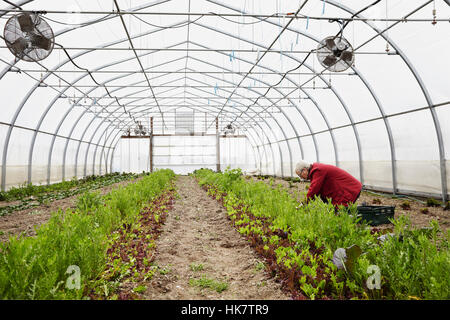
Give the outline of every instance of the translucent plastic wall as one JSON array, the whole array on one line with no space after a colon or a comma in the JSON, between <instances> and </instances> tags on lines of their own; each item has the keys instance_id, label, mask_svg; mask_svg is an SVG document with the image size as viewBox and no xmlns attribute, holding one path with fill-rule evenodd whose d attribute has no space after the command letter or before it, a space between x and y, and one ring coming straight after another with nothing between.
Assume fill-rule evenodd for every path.
<instances>
[{"instance_id":1,"label":"translucent plastic wall","mask_svg":"<svg viewBox=\"0 0 450 320\"><path fill-rule=\"evenodd\" d=\"M448 1L406 0L310 0L306 1L260 0L221 1L217 0L186 1L182 0L117 1L123 16L117 14L118 9L112 2L84 1L15 0L22 10L48 11L43 17L54 30L56 45L50 57L36 64L17 60L0 40L0 92L2 96L0 127L1 180L3 189L26 182L50 183L73 177L117 171L140 171L149 169L148 142L121 139L128 129L133 130L139 122L149 131L150 117L154 119L154 134L177 134L177 113L193 112L193 133L216 134L215 120L218 116L220 135L228 124L246 138L220 139L220 167L240 167L249 172L292 177L295 163L300 159L338 165L362 181L366 188L447 197L450 183L450 120L449 61L450 7ZM189 149L190 138L155 138L154 168L169 166L179 172L188 172L200 166L216 169L215 137L207 136L199 143L206 146ZM321 65L315 51L322 39L339 34L343 24L342 36L351 44L356 62L343 72L331 72ZM0 8L13 11L0 11L0 30L20 9L2 1ZM67 49L70 59L60 46Z\"/></svg>"}]
</instances>

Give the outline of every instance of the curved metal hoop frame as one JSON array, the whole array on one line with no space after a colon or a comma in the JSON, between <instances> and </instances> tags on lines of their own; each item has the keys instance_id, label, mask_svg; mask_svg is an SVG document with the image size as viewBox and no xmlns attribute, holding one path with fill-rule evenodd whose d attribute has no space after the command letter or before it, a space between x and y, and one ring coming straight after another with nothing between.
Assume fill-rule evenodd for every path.
<instances>
[{"instance_id":1,"label":"curved metal hoop frame","mask_svg":"<svg viewBox=\"0 0 450 320\"><path fill-rule=\"evenodd\" d=\"M277 108L281 116L289 125L295 136L288 138L283 125L275 115L271 114L270 121L258 114L254 115L236 110L223 110L224 116L231 119L241 114L251 119L256 119L254 128L248 129L248 139L261 169L264 159L272 162L273 174L277 173L276 162L280 164L281 177L285 175L282 145L286 147L290 170L289 175L293 175L293 164L295 160L289 141L295 139L303 158L304 152L302 140L306 135L300 135L293 121L282 108L277 106L277 101L263 97L271 105ZM75 170L77 170L79 154L82 143L88 143L84 155L84 176L87 172L88 158L91 146L95 147L93 151L93 171L95 173L97 154L100 145L100 173L104 157L105 171L111 170L114 156L120 137L120 131L114 124L119 122L123 113L117 115L119 108L110 112L110 116L100 121L94 116L84 130L82 136L79 140L75 157ZM403 51L384 33L373 25L370 21L362 20L378 36L382 37L396 51L415 79L427 102L435 130L439 151L442 197L446 202L448 193L445 151L441 126L431 97L420 75ZM388 139L387 143L390 151L392 176L392 193L398 192L395 144L390 123L380 100L369 82L354 66L353 71L370 94L374 101L382 118ZM39 86L38 80L33 87L25 96L17 108L7 131L2 156L2 170L1 185L3 191L6 187L7 157L12 132L16 126L16 122L24 107ZM357 147L360 179L364 184L364 163L361 142L357 126L348 107L334 86L330 85L329 90L335 97L349 121ZM28 182L32 181L33 156L35 144L40 127L55 104L67 90L86 77L88 73L83 73L79 78L71 82L69 86L54 98L43 112L34 131L28 157ZM339 165L339 157L336 137L323 109L312 95L299 86L289 74L285 80L297 87L311 102L319 113L326 126L326 130L331 138L335 163ZM313 142L316 160L320 162L320 155L317 141L309 120L296 101L277 88L272 88L283 98L292 104L296 113L305 123ZM66 123L69 116L74 110L73 106L66 111L56 127L49 150L47 172L47 181L50 182L52 157L55 142L60 130ZM224 36L248 43L265 50L270 49L265 45L217 28L197 22L190 22L198 27L219 33ZM73 134L84 118L91 115L86 109L73 124L67 137L64 150L62 176L65 178L67 150ZM180 71L186 70L197 72L194 68L187 68L187 59L229 72L234 71L208 61L198 59L192 56L185 56L175 60L186 59L186 67ZM285 30L317 42L321 41L309 33L290 27ZM323 0L327 3L353 16L355 11L333 0ZM147 3L138 7L128 9L128 11L137 11L171 1L169 0L160 0ZM110 63L94 69L96 71L136 59L134 55L133 57ZM71 61L66 60L42 76L43 81ZM192 105L192 110L202 110L214 115L222 110L217 107L202 108ZM188 40L166 48L175 47L185 43L213 51L208 46ZM247 13L216 0L207 1L236 12ZM105 85L113 81L125 79L135 73L130 73L105 80L101 85ZM113 42L100 45L100 49L127 42L127 37ZM319 79L326 83L325 78L310 65L305 63L303 67L318 75ZM0 74L0 82L17 61L12 61ZM300 59L287 52L280 52L282 56L298 63ZM90 49L81 52L72 57L73 61L96 50ZM264 64L259 64L258 67L275 74L284 75ZM132 40L163 30L156 29L142 34L132 35ZM59 32L56 37L77 30L77 27L71 27ZM250 75L247 78L266 86L270 84ZM222 92L241 98L246 97L221 88ZM90 26L105 21L105 19L95 19L86 24ZM22 0L16 4L23 7L35 0ZM261 22L280 27L278 23L267 19ZM235 99L228 100L245 108L245 104ZM249 64L254 62L236 56L239 61ZM238 126L245 126L245 119L237 119ZM127 106L143 99L137 99L122 105ZM195 93L185 87L185 92L195 96ZM85 136L93 126L93 132L89 138ZM238 86L235 81L225 81L231 85ZM143 56L154 54L159 50L140 55ZM203 84L199 79L189 78L190 80ZM100 87L97 86L88 91L87 95ZM250 92L261 94L254 89L248 88ZM263 104L257 103L258 108L266 108ZM160 65L168 65L175 61L168 61ZM153 107L138 112L150 112ZM132 97L143 90L127 95ZM212 75L206 76L212 79L220 79ZM129 86L142 83L137 81ZM216 54L226 55L216 50ZM120 92L120 87L112 92ZM129 108L130 112L138 108ZM277 132L281 134L281 139L277 136ZM365 18L360 15L356 18Z\"/></svg>"}]
</instances>

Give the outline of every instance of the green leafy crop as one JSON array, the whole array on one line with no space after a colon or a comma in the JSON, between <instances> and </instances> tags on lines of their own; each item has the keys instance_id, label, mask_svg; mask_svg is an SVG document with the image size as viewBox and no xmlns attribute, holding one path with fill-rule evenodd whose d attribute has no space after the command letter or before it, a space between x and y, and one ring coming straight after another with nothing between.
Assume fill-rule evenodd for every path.
<instances>
[{"instance_id":1,"label":"green leafy crop","mask_svg":"<svg viewBox=\"0 0 450 320\"><path fill-rule=\"evenodd\" d=\"M76 211L70 210L54 212L48 222L37 229L36 237L24 237L18 240L12 236L7 243L0 243L0 298L5 299L80 299L84 297L90 282L95 280L102 272L105 267L108 238L114 231L121 227L135 222L140 209L153 198L143 198L144 193L139 193L140 189L152 188L154 194L160 194L168 187L170 182L175 176L171 170L160 170L145 177L137 182L115 190L103 197L88 193L81 196L78 201ZM76 266L80 270L79 287L68 287L70 275L69 271L71 266Z\"/></svg>"},{"instance_id":2,"label":"green leafy crop","mask_svg":"<svg viewBox=\"0 0 450 320\"><path fill-rule=\"evenodd\" d=\"M437 222L433 221L428 229L414 229L406 218L401 217L393 221L395 227L394 236L386 236L382 242L379 233L374 232L357 217L355 204L348 209L343 207L336 211L334 206L317 198L301 206L286 189L259 181L251 181L243 178L238 174L228 170L223 174L217 173L207 170L199 170L195 175L200 185L208 186L208 193L218 199L222 199L230 217L240 233L247 237L260 237L264 245L261 249L263 254L274 252L277 264L284 268L295 270L299 277L299 285L303 294L313 299L325 296L339 298L347 297L397 299L450 299L450 268L449 233L442 238ZM251 216L269 223L271 230L278 230L286 235L289 245L281 245L279 236L265 237L263 229L255 224ZM345 268L339 269L333 261L333 253L340 248L347 248L345 264ZM380 288L368 289L368 280L375 269L380 271Z\"/></svg>"}]
</instances>

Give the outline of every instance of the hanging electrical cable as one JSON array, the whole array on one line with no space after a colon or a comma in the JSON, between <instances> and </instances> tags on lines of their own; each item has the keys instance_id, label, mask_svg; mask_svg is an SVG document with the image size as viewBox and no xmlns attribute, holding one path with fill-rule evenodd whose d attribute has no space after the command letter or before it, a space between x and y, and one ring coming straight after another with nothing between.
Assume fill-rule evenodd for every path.
<instances>
[{"instance_id":1,"label":"hanging electrical cable","mask_svg":"<svg viewBox=\"0 0 450 320\"><path fill-rule=\"evenodd\" d=\"M53 32L49 32L48 28L44 28L43 31L39 29L37 25L32 25L32 33L35 33L40 40L40 43L43 48L45 43L46 55L49 55L55 45L61 48L75 67L88 73L97 86L102 86L95 79L89 70L81 67L75 63L70 55L64 47L54 41ZM74 89L74 97L75 95L75 91L81 92L83 96L85 96L84 92L73 86L70 83L63 79L53 71L48 70L40 61L43 57L36 54L30 55L35 52L26 52L25 47L20 53L19 57L24 60L37 63L42 69L41 75L38 81L40 86L47 86L44 81L43 71L49 72L57 77L60 81L62 80ZM26 13L16 19L23 17L19 24L21 28L28 30L30 24L34 21L40 21L39 27L43 23L41 19L42 15L36 13L33 17L29 14ZM107 88L103 86L111 98L115 98L117 103L120 105L117 97L112 97ZM2 36L0 36L7 44L11 45L11 41ZM46 36L48 32L50 36ZM47 32L46 35L42 32ZM73 103L76 103L75 98ZM123 107L125 111L125 107ZM131 115L131 119L133 119Z\"/></svg>"},{"instance_id":2,"label":"hanging electrical cable","mask_svg":"<svg viewBox=\"0 0 450 320\"><path fill-rule=\"evenodd\" d=\"M121 13L117 0L113 0L119 14L119 16L132 49L136 57L136 59L140 67L147 82L149 88L152 95L153 100L154 99L157 106L161 115L162 121L163 126L167 128L167 127L164 120L164 115L159 104L152 86L151 87L150 81L146 73L138 54L137 53L129 32L127 28L122 14Z\"/></svg>"},{"instance_id":3,"label":"hanging electrical cable","mask_svg":"<svg viewBox=\"0 0 450 320\"><path fill-rule=\"evenodd\" d=\"M124 112L124 113L129 115L131 120L132 120L137 124L132 115L127 112L125 106L120 103L118 98L116 97L118 96L112 96L110 92L106 86L99 83L96 80L92 74L92 72L88 69L80 66L76 63L75 62L67 51L62 45L55 42L55 45L61 48L73 65L77 68L87 73L95 84L100 87L103 87L107 93L109 97L115 100L119 106L123 108Z\"/></svg>"},{"instance_id":4,"label":"hanging electrical cable","mask_svg":"<svg viewBox=\"0 0 450 320\"><path fill-rule=\"evenodd\" d=\"M82 23L78 23L76 24L59 21L55 19L47 17L48 16L42 17L45 20L52 21L50 22L56 23L61 25L72 26L82 27L87 26L91 24L91 22ZM115 15L111 14L108 14L98 20L98 22L106 21L109 18Z\"/></svg>"},{"instance_id":5,"label":"hanging electrical cable","mask_svg":"<svg viewBox=\"0 0 450 320\"><path fill-rule=\"evenodd\" d=\"M20 10L23 10L21 7L12 2L7 0L3 0L3 1L16 8Z\"/></svg>"},{"instance_id":6,"label":"hanging electrical cable","mask_svg":"<svg viewBox=\"0 0 450 320\"><path fill-rule=\"evenodd\" d=\"M42 70L46 72L50 73L57 77L59 81L59 87L61 87L61 81L62 81L74 89L74 96L76 91L80 92L83 96L85 96L84 92L73 86L68 82L60 76L58 75L53 71L49 70L43 65L38 61L33 61L36 63L41 67L43 68ZM63 92L61 92L53 86L50 86L45 83L43 75L41 74L40 78L36 78L32 76L27 72L22 71L24 70L18 69L17 71L18 73L22 73L22 72L37 82L42 86L50 87L52 89L57 92L58 92L59 96L64 96ZM1 61L10 66L12 72L12 65L0 58L0 62ZM0 39L1 38L6 41L4 37L0 35ZM57 45L56 42L55 45ZM26 52L25 55L27 55ZM101 108L104 109L104 107Z\"/></svg>"},{"instance_id":7,"label":"hanging electrical cable","mask_svg":"<svg viewBox=\"0 0 450 320\"><path fill-rule=\"evenodd\" d=\"M302 67L311 54L315 52L321 48L316 48L318 49L313 49L307 53L306 57L302 61L298 66L292 69L288 70L276 84L269 86L265 93L261 96L260 96L251 104L243 111L242 111L240 115L235 117L235 119L229 124L233 124L244 112L247 112L250 107L255 105L262 98L264 98L271 89L277 86L285 79L287 75L297 70ZM351 16L353 18L366 10L381 2L381 0L376 0L376 1L360 10ZM345 28L351 20L349 20L345 23L342 21L340 31L334 37L334 39L342 35L342 33ZM299 88L311 81L315 79L319 75L314 75L311 79L307 81L303 84L299 84ZM333 66L329 66L323 70L320 74L321 74ZM274 102L270 106L263 110L264 111L274 105ZM290 94L297 90L295 90L288 94ZM297 12L295 15L299 14ZM322 46L325 47L325 45Z\"/></svg>"},{"instance_id":8,"label":"hanging electrical cable","mask_svg":"<svg viewBox=\"0 0 450 320\"><path fill-rule=\"evenodd\" d=\"M376 0L376 1L368 5L362 9L353 14L350 19L346 20L346 22L344 22L343 26L340 31L336 36L335 38L339 36L342 36L342 33L349 23L357 16L363 12L374 6L383 0Z\"/></svg>"},{"instance_id":9,"label":"hanging electrical cable","mask_svg":"<svg viewBox=\"0 0 450 320\"><path fill-rule=\"evenodd\" d=\"M290 19L288 23L283 27L281 31L270 45L264 52L251 68L240 81L236 86L222 107L219 111L217 116L219 116L232 96L233 96L236 91L242 84L249 75L257 66L267 53L274 45L282 35L283 33L289 26L294 20L295 19ZM295 14L296 16L307 3L310 0L305 0L296 12ZM236 117L230 124L230 125L236 121L238 117ZM209 129L213 123L213 122L208 126ZM248 110L250 106L246 109ZM242 112L240 116L243 114Z\"/></svg>"},{"instance_id":10,"label":"hanging electrical cable","mask_svg":"<svg viewBox=\"0 0 450 320\"><path fill-rule=\"evenodd\" d=\"M198 21L204 17L204 15L202 15L196 19L192 21L184 22L182 24L174 26L162 26L153 24L146 21L135 14L131 14L131 16L132 16L143 23L153 27L164 29L164 30L169 29L175 29L185 27Z\"/></svg>"},{"instance_id":11,"label":"hanging electrical cable","mask_svg":"<svg viewBox=\"0 0 450 320\"><path fill-rule=\"evenodd\" d=\"M251 22L243 22L235 21L231 19L227 18L222 15L221 14L212 12L207 12L210 14L218 17L229 22L242 25L253 25L258 24L262 22L264 22L271 18L278 18L280 14L276 13L257 21Z\"/></svg>"}]
</instances>

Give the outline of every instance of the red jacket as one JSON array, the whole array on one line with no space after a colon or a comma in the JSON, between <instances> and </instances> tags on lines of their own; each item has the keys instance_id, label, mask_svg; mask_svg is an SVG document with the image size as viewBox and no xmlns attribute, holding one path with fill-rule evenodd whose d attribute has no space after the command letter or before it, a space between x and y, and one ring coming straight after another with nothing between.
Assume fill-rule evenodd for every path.
<instances>
[{"instance_id":1,"label":"red jacket","mask_svg":"<svg viewBox=\"0 0 450 320\"><path fill-rule=\"evenodd\" d=\"M362 188L362 184L350 174L343 170L335 166L317 163L314 163L311 168L308 177L311 182L306 199L308 200L316 195L320 197L325 202L329 201L326 199L331 198L333 206L342 205L347 206L349 202L355 202Z\"/></svg>"}]
</instances>

